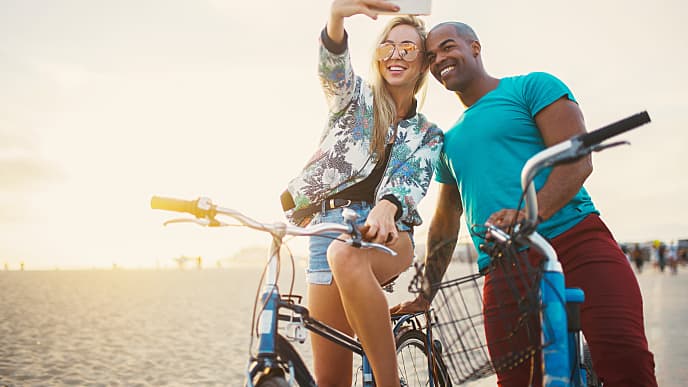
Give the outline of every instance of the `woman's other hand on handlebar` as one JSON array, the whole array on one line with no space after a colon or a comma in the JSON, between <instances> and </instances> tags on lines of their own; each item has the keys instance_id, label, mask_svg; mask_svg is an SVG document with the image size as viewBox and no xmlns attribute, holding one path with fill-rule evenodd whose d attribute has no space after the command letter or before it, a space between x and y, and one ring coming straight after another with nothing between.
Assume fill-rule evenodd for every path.
<instances>
[{"instance_id":1,"label":"woman's other hand on handlebar","mask_svg":"<svg viewBox=\"0 0 688 387\"><path fill-rule=\"evenodd\" d=\"M370 212L367 218L365 225L361 228L361 232L364 239L376 243L388 245L392 245L396 243L398 239L398 232L394 218L397 211L396 205L387 200L380 200Z\"/></svg>"}]
</instances>

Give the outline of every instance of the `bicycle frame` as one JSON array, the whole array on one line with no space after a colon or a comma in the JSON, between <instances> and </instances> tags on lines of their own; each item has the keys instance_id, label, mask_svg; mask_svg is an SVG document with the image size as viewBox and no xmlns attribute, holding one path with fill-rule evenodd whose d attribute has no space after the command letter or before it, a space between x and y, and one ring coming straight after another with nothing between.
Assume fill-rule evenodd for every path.
<instances>
[{"instance_id":1,"label":"bicycle frame","mask_svg":"<svg viewBox=\"0 0 688 387\"><path fill-rule=\"evenodd\" d=\"M258 333L259 337L257 358L260 365L251 368L251 359L247 368L247 386L253 387L253 380L257 371L263 372L278 367L275 341L278 330L279 319L294 322L305 328L330 340L364 357L362 348L359 342L353 338L310 317L306 308L299 305L283 301L278 291L277 284L278 265L279 259L278 255L282 244L283 235L273 235L273 240L268 253L267 269L261 297L264 306L258 319ZM279 315L279 308L286 308L297 314L298 318ZM289 383L293 384L294 378L293 369L290 367ZM299 336L302 332L301 328L297 328L295 336ZM364 384L364 386L375 386L372 384ZM372 383L372 371L370 371L371 379ZM301 336L303 340L306 336Z\"/></svg>"},{"instance_id":2,"label":"bicycle frame","mask_svg":"<svg viewBox=\"0 0 688 387\"><path fill-rule=\"evenodd\" d=\"M269 370L280 368L277 363L276 338L278 331L279 320L291 321L298 324L294 334L300 341L305 340L301 326L330 340L360 355L365 359L362 348L359 342L353 338L310 317L307 309L299 305L283 301L278 291L277 281L279 258L279 253L285 233L274 234L268 254L267 268L261 298L263 305L257 325L257 332L259 337L257 358L258 364L252 368L251 364L255 359L250 359L247 369L247 386L253 387L253 381L257 372L269 372ZM279 315L279 308L286 308L297 314L298 318ZM370 374L369 383L364 383L364 387L370 387L374 386L372 379L372 371L368 365L368 370ZM290 373L288 381L292 385L295 379L292 365L290 364ZM368 361L364 361L364 371Z\"/></svg>"},{"instance_id":3,"label":"bicycle frame","mask_svg":"<svg viewBox=\"0 0 688 387\"><path fill-rule=\"evenodd\" d=\"M308 310L300 305L283 301L278 291L277 280L278 272L279 254L284 233L274 235L268 254L267 268L261 298L264 306L261 311L257 326L257 332L259 337L257 359L250 359L246 374L248 387L254 387L253 381L258 372L269 372L280 367L277 363L276 338L280 320L295 322L298 327L302 327L331 341L359 355L362 360L362 387L375 387L375 383L372 369L360 343L354 338L327 325L309 316ZM421 326L416 317L422 313L400 315L393 317L394 324L393 331L395 336L405 324L411 324L420 330ZM431 329L427 326L426 333L426 344L428 359L428 367L433 367L432 361ZM279 308L286 308L297 314L298 318L280 315ZM295 380L293 368L291 365L288 380L291 385ZM430 377L430 387L436 386L434 380ZM296 339L300 340L300 333L295 333ZM254 360L259 362L252 367ZM297 328L296 332L301 330Z\"/></svg>"}]
</instances>

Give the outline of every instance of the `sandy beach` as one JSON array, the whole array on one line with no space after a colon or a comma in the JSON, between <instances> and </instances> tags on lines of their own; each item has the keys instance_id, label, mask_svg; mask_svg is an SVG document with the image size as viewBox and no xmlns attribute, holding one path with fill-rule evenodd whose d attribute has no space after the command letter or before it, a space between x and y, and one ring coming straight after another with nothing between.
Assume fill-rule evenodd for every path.
<instances>
[{"instance_id":1,"label":"sandy beach","mask_svg":"<svg viewBox=\"0 0 688 387\"><path fill-rule=\"evenodd\" d=\"M163 386L241 386L247 359L251 312L261 270L257 265L221 269L184 270L2 271L0 277L0 386L42 386L65 385L88 386ZM645 299L647 333L655 358L660 386L682 386L688 384L688 336L685 326L688 316L688 269L682 268L677 275L647 270L638 276ZM395 294L390 296L390 303L409 298L405 291L407 280L401 277ZM303 294L303 268L296 265L295 292ZM284 293L289 286L288 277L291 270L287 267L282 275L281 288ZM488 378L472 385L479 386L494 385L494 378ZM308 362L310 354L307 343L300 348Z\"/></svg>"},{"instance_id":2,"label":"sandy beach","mask_svg":"<svg viewBox=\"0 0 688 387\"><path fill-rule=\"evenodd\" d=\"M246 360L250 301L254 295L258 268L251 269L188 271L96 271L6 272L0 274L3 291L0 297L1 320L0 325L0 385L20 386L29 385L239 385Z\"/></svg>"}]
</instances>

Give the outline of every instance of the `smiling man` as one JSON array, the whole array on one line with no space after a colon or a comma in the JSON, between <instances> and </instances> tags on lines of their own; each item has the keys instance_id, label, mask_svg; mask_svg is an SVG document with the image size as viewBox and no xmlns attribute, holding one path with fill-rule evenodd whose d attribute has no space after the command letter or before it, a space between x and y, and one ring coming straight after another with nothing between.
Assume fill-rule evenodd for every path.
<instances>
[{"instance_id":1,"label":"smiling man","mask_svg":"<svg viewBox=\"0 0 688 387\"><path fill-rule=\"evenodd\" d=\"M464 23L448 22L437 25L428 33L426 54L432 75L449 90L455 92L466 109L455 124L445 135L445 142L436 177L440 185L437 209L429 227L425 274L430 284L439 282L447 268L458 236L461 215L465 212L467 224L481 226L488 222L504 227L523 217L523 212L516 209L521 195L520 172L527 159L547 147L586 132L583 115L572 93L564 83L550 74L539 72L498 79L486 73L481 56L481 44L473 29ZM648 349L644 330L642 300L637 280L623 253L602 220L583 184L592 171L592 162L589 156L576 162L555 167L535 179L541 221L537 231L551 241L563 265L568 286L582 288L586 296L581 312L582 329L589 343L595 369L606 386L656 386L653 355ZM520 366L498 373L499 386L526 386L532 379L538 386L542 379L540 367L524 361ZM497 299L500 270L490 266L490 257L481 252L478 260L479 270L487 272L484 293L486 315L499 304ZM489 348L493 358L508 350L490 340L501 328L502 321L490 321L486 316L485 326ZM426 309L430 302L422 296L401 306L402 310ZM472 235L476 248L485 241L479 235ZM530 260L538 259L534 252L529 252Z\"/></svg>"}]
</instances>

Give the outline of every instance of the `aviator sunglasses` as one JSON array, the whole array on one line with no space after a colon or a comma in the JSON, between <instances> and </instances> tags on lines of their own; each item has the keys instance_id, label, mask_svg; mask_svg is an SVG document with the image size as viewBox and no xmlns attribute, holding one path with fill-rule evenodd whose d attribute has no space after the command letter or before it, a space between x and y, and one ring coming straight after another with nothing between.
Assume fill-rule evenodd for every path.
<instances>
[{"instance_id":1,"label":"aviator sunglasses","mask_svg":"<svg viewBox=\"0 0 688 387\"><path fill-rule=\"evenodd\" d=\"M394 55L394 51L396 51L401 59L408 62L414 61L418 56L421 51L418 48L415 43L409 42L394 43L386 42L379 45L375 52L377 61L385 61L390 59Z\"/></svg>"}]
</instances>

